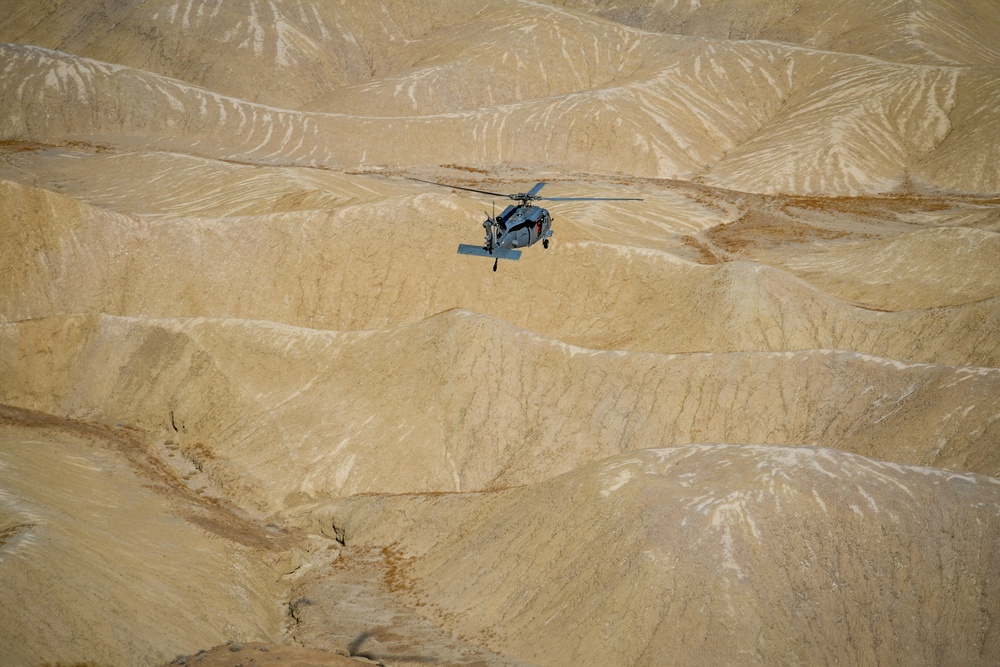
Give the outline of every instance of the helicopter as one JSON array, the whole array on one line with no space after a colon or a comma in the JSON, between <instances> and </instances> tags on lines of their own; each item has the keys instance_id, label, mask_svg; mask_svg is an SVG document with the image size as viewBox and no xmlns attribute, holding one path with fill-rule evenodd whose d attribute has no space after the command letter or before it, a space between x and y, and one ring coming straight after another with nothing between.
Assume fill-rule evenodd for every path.
<instances>
[{"instance_id":1,"label":"helicopter","mask_svg":"<svg viewBox=\"0 0 1000 667\"><path fill-rule=\"evenodd\" d=\"M488 214L483 226L486 231L485 243L482 247L465 244L459 244L457 252L461 254L494 258L493 272L497 271L498 259L517 260L521 257L521 249L542 241L543 248L547 249L553 233L551 226L552 219L548 210L530 203L536 201L644 201L640 198L569 197L543 197L538 194L546 182L538 182L528 192L511 194L499 193L466 187L410 178L415 181L500 197L506 197L519 203L506 206L499 216Z\"/></svg>"}]
</instances>

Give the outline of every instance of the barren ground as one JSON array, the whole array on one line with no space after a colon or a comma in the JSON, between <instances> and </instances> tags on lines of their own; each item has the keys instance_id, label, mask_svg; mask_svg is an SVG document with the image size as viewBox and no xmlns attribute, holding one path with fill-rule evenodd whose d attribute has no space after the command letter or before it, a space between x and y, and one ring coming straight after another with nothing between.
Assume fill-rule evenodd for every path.
<instances>
[{"instance_id":1,"label":"barren ground","mask_svg":"<svg viewBox=\"0 0 1000 667\"><path fill-rule=\"evenodd\" d=\"M0 658L2 664L383 665L994 664L1000 660L1000 549L1000 170L1000 26L994 2L662 2L389 0L351 6L303 0L227 2L11 2L0 18L0 506ZM509 200L410 180L416 178L494 192L523 192L542 181L546 197L639 197L643 202L551 201L554 241L498 268L454 249L480 240L483 215Z\"/></svg>"}]
</instances>

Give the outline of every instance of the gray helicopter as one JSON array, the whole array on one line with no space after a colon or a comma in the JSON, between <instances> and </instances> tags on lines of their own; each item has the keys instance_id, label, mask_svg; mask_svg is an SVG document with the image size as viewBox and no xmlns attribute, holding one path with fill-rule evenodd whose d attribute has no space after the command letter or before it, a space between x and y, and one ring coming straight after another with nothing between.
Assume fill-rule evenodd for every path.
<instances>
[{"instance_id":1,"label":"gray helicopter","mask_svg":"<svg viewBox=\"0 0 1000 667\"><path fill-rule=\"evenodd\" d=\"M538 193L546 183L540 181L526 193L506 194L412 178L410 180L500 197L505 197L520 203L508 205L499 216L486 214L488 218L482 223L486 231L485 243L482 247L463 244L458 245L458 253L462 254L494 258L493 271L497 271L498 259L518 260L522 254L520 248L526 248L540 241L547 250L552 233L550 213L544 208L529 204L533 201L643 201L639 198L548 197L539 196Z\"/></svg>"}]
</instances>

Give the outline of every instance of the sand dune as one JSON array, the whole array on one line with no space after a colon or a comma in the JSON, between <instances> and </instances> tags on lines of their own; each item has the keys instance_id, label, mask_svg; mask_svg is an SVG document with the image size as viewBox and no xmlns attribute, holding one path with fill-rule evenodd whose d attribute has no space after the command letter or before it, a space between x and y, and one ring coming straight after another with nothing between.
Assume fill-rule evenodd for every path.
<instances>
[{"instance_id":1,"label":"sand dune","mask_svg":"<svg viewBox=\"0 0 1000 667\"><path fill-rule=\"evenodd\" d=\"M302 647L301 659L339 661L345 652L389 665L595 665L841 663L994 664L1000 654L995 628L1000 417L1000 288L998 280L1000 28L992 2L638 1L327 3L323 2L11 2L0 19L0 487L0 578L4 580L0 652L22 662L159 664L179 654L221 664L295 657L249 641ZM550 201L554 238L493 272L489 261L454 253L458 243L480 243L484 216L543 180L545 197L635 197L644 201ZM411 177L480 190L483 194L407 180Z\"/></svg>"}]
</instances>

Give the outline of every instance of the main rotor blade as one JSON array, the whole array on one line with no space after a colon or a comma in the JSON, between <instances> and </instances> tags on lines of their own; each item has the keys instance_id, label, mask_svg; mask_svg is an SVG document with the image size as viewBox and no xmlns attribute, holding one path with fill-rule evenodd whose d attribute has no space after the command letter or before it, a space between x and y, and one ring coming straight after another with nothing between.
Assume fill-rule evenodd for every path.
<instances>
[{"instance_id":1,"label":"main rotor blade","mask_svg":"<svg viewBox=\"0 0 1000 667\"><path fill-rule=\"evenodd\" d=\"M437 185L439 186L463 190L484 194L501 197L509 198L512 195L493 192L460 186L435 182L409 177L407 177L408 179L424 183Z\"/></svg>"},{"instance_id":2,"label":"main rotor blade","mask_svg":"<svg viewBox=\"0 0 1000 667\"><path fill-rule=\"evenodd\" d=\"M536 197L537 200L556 201L645 201L641 198L609 198L577 197Z\"/></svg>"},{"instance_id":3,"label":"main rotor blade","mask_svg":"<svg viewBox=\"0 0 1000 667\"><path fill-rule=\"evenodd\" d=\"M534 186L524 195L527 199L534 200L557 201L643 201L643 198L617 198L585 197L543 197L536 195L547 182L539 182ZM461 186L430 181L411 177L407 177L409 180L467 191L512 199L519 199L520 197L516 194L499 193Z\"/></svg>"}]
</instances>

